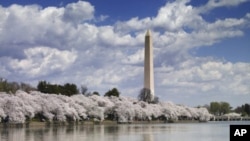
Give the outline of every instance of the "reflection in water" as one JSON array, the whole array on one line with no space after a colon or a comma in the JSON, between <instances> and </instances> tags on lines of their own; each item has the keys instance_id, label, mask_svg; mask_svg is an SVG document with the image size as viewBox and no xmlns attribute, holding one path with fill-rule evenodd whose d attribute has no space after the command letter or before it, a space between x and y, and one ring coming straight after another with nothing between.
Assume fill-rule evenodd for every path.
<instances>
[{"instance_id":1,"label":"reflection in water","mask_svg":"<svg viewBox=\"0 0 250 141\"><path fill-rule=\"evenodd\" d=\"M214 123L209 123L177 124L135 124L113 125L79 125L59 126L41 127L19 128L6 128L0 127L0 141L164 141L180 141L184 140L187 141L204 140L211 141L209 140L218 141L225 141L229 140L228 130L231 123L219 122Z\"/></svg>"},{"instance_id":2,"label":"reflection in water","mask_svg":"<svg viewBox=\"0 0 250 141\"><path fill-rule=\"evenodd\" d=\"M0 137L1 141L65 141L69 140L72 141L84 140L99 141L110 141L115 140L113 141L121 140L128 141L136 139L139 139L149 141L153 141L152 128L151 124L146 126L144 125L87 125L89 126L83 125L75 125L73 126L61 126L41 127L19 128L10 128L12 127L6 128L0 128Z\"/></svg>"},{"instance_id":3,"label":"reflection in water","mask_svg":"<svg viewBox=\"0 0 250 141\"><path fill-rule=\"evenodd\" d=\"M154 141L154 138L152 132L148 132L148 134L144 134L143 136L143 140L141 141Z\"/></svg>"}]
</instances>

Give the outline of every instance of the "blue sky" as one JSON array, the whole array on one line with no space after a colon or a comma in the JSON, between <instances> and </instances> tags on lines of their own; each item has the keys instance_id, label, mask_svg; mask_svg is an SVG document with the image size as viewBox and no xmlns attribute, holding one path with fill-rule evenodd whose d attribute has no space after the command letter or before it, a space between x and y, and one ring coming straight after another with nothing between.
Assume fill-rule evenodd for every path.
<instances>
[{"instance_id":1,"label":"blue sky","mask_svg":"<svg viewBox=\"0 0 250 141\"><path fill-rule=\"evenodd\" d=\"M143 86L143 49L144 35L147 29L151 29L154 43L155 83L155 93L161 100L193 106L207 104L213 101L228 101L234 106L249 103L250 95L250 89L248 85L250 81L250 39L250 0L170 0L160 0L156 1L150 0L138 1L126 0L107 0L103 1L97 0L82 1L74 0L54 0L50 1L38 0L6 0L0 2L0 76L11 81L26 82L36 86L38 81L46 80L52 83L64 83L69 82L88 86L90 91L98 91L102 94L116 86L124 96L136 97Z\"/></svg>"}]
</instances>

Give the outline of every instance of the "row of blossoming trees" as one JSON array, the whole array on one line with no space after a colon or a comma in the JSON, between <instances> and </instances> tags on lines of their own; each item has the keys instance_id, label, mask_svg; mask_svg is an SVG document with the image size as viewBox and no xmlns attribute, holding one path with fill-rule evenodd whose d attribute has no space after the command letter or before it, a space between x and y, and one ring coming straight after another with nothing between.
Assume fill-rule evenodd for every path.
<instances>
[{"instance_id":1,"label":"row of blossoming trees","mask_svg":"<svg viewBox=\"0 0 250 141\"><path fill-rule=\"evenodd\" d=\"M18 91L14 94L0 93L0 118L2 122L19 123L23 123L30 120L30 119L37 118L42 121L60 121L64 122L69 121L80 121L84 120L95 119L101 121L105 119L118 121L119 122L132 122L136 120L151 120L155 119L170 120L176 120L181 117L185 117L190 119L205 120L209 120L211 116L205 108L194 108L181 105L176 105L170 102L160 102L157 104L150 104L146 102L131 98L122 96L118 97L114 96L107 97L103 97L96 95L87 96L79 94L71 96L67 96L54 94L45 94L37 91L33 91L29 93L22 91Z\"/></svg>"},{"instance_id":2,"label":"row of blossoming trees","mask_svg":"<svg viewBox=\"0 0 250 141\"><path fill-rule=\"evenodd\" d=\"M48 83L45 81L40 81L37 89L32 89L28 92L21 89L11 93L5 92L0 92L0 122L17 123L23 123L31 121L33 119L50 122L57 121L63 122L72 121L99 120L97 121L110 120L121 122L131 122L139 120L149 121L154 120L162 120L166 121L173 120L177 120L181 118L199 120L205 121L210 119L211 117L206 108L194 108L181 105L177 105L171 102L164 102L148 103L139 98L140 100L133 98L121 96L119 91L115 88L112 89L105 93L104 97L100 96L97 92L86 94L86 88L82 88L85 94L79 94L79 92L75 85L66 83L65 85L56 85ZM36 90L40 90L40 92Z\"/></svg>"}]
</instances>

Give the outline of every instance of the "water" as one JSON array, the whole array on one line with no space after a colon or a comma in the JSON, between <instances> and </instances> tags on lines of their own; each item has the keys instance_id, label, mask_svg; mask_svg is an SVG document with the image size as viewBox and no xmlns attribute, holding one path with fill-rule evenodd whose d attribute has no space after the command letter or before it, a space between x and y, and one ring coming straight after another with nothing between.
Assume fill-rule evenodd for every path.
<instances>
[{"instance_id":1,"label":"water","mask_svg":"<svg viewBox=\"0 0 250 141\"><path fill-rule=\"evenodd\" d=\"M112 125L86 125L64 126L41 127L19 128L6 128L0 127L0 141L229 141L229 124L250 124L250 121L239 122L219 122L197 123L186 123L164 124L134 124Z\"/></svg>"}]
</instances>

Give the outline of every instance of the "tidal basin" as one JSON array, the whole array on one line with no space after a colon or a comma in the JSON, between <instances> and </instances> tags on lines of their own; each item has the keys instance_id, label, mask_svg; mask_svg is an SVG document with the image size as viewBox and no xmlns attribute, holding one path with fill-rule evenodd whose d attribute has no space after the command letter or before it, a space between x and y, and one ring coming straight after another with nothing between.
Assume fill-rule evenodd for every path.
<instances>
[{"instance_id":1,"label":"tidal basin","mask_svg":"<svg viewBox=\"0 0 250 141\"><path fill-rule=\"evenodd\" d=\"M123 124L101 125L76 125L58 126L54 126L14 127L0 127L0 140L3 141L185 141L229 141L229 125L236 124L240 124L249 125L250 121L215 121L217 122L195 123L177 123L155 124Z\"/></svg>"}]
</instances>

